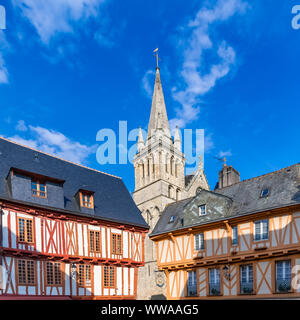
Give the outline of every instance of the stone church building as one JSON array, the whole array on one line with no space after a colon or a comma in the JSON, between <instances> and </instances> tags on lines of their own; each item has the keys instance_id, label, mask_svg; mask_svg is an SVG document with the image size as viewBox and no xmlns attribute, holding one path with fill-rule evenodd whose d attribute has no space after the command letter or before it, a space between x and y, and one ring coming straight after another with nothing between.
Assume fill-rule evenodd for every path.
<instances>
[{"instance_id":1,"label":"stone church building","mask_svg":"<svg viewBox=\"0 0 300 320\"><path fill-rule=\"evenodd\" d=\"M150 235L165 208L168 204L194 196L196 192L202 189L210 190L203 168L202 162L200 159L198 168L192 175L185 175L185 156L182 150L182 145L178 127L173 138L170 130L164 98L160 76L159 68L157 66L150 117L146 141L144 141L140 128L137 146L138 150L134 160L135 184L135 190L133 194L133 199L140 210L144 218L150 227L149 233ZM154 243L147 234L145 241L145 266L139 269L138 284L138 292L137 299L164 299L166 296L166 279L163 271L159 271L157 267L157 262L156 251Z\"/></svg>"}]
</instances>

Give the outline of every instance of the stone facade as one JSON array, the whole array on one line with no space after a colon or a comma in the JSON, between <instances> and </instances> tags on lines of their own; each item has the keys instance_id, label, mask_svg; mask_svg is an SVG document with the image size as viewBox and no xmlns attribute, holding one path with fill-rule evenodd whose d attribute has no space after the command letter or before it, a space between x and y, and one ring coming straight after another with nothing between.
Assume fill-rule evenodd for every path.
<instances>
[{"instance_id":1,"label":"stone facade","mask_svg":"<svg viewBox=\"0 0 300 320\"><path fill-rule=\"evenodd\" d=\"M194 196L198 188L210 190L209 188L201 161L198 169L188 180L186 184L185 169L185 157L181 149L181 141L178 127L173 138L172 138L168 121L160 77L159 68L157 68L149 123L147 137L145 143L140 129L140 132L137 145L139 150L134 159L135 181L135 190L133 196L134 201L142 213L144 218L150 227L149 233L150 235L166 206L171 203ZM145 266L139 270L138 283L138 299L164 299L166 296L166 284L164 272L158 270L157 266L156 249L153 241L146 235L145 242Z\"/></svg>"}]
</instances>

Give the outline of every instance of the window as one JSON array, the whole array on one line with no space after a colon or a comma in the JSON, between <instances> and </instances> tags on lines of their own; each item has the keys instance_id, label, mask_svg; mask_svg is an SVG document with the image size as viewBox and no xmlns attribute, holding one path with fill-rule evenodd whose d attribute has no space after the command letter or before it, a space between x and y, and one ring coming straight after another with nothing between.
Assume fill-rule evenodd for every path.
<instances>
[{"instance_id":1,"label":"window","mask_svg":"<svg viewBox=\"0 0 300 320\"><path fill-rule=\"evenodd\" d=\"M43 198L46 198L47 196L46 188L46 184L40 181L36 180L32 180L31 184L32 196Z\"/></svg>"},{"instance_id":2,"label":"window","mask_svg":"<svg viewBox=\"0 0 300 320\"><path fill-rule=\"evenodd\" d=\"M88 265L79 264L78 267L78 285L81 287L90 287L91 285L91 267L92 266Z\"/></svg>"},{"instance_id":3,"label":"window","mask_svg":"<svg viewBox=\"0 0 300 320\"><path fill-rule=\"evenodd\" d=\"M94 203L93 194L84 192L80 192L80 203L81 207L84 207L92 209L94 208Z\"/></svg>"},{"instance_id":4,"label":"window","mask_svg":"<svg viewBox=\"0 0 300 320\"><path fill-rule=\"evenodd\" d=\"M22 218L18 218L18 241L20 242L33 243L33 220L31 219Z\"/></svg>"},{"instance_id":5,"label":"window","mask_svg":"<svg viewBox=\"0 0 300 320\"><path fill-rule=\"evenodd\" d=\"M291 260L286 260L282 261L277 261L276 264L276 291L281 293L288 292L291 290Z\"/></svg>"},{"instance_id":6,"label":"window","mask_svg":"<svg viewBox=\"0 0 300 320\"><path fill-rule=\"evenodd\" d=\"M180 191L178 188L176 191L176 201L179 201L180 199Z\"/></svg>"},{"instance_id":7,"label":"window","mask_svg":"<svg viewBox=\"0 0 300 320\"><path fill-rule=\"evenodd\" d=\"M100 252L100 231L89 231L89 238L90 248L89 248L91 252Z\"/></svg>"},{"instance_id":8,"label":"window","mask_svg":"<svg viewBox=\"0 0 300 320\"><path fill-rule=\"evenodd\" d=\"M190 296L197 296L197 277L196 270L193 270L188 272L188 278L187 295Z\"/></svg>"},{"instance_id":9,"label":"window","mask_svg":"<svg viewBox=\"0 0 300 320\"><path fill-rule=\"evenodd\" d=\"M233 246L238 245L238 228L237 226L233 226L232 229L232 244Z\"/></svg>"},{"instance_id":10,"label":"window","mask_svg":"<svg viewBox=\"0 0 300 320\"><path fill-rule=\"evenodd\" d=\"M31 260L18 260L18 281L19 285L35 285L35 262Z\"/></svg>"},{"instance_id":11,"label":"window","mask_svg":"<svg viewBox=\"0 0 300 320\"><path fill-rule=\"evenodd\" d=\"M212 295L219 295L221 294L220 285L220 270L217 268L213 268L215 269L209 269L209 294Z\"/></svg>"},{"instance_id":12,"label":"window","mask_svg":"<svg viewBox=\"0 0 300 320\"><path fill-rule=\"evenodd\" d=\"M111 288L115 287L115 267L113 266L105 266L103 267L104 273L104 277L103 275L104 283L104 287L108 287Z\"/></svg>"},{"instance_id":13,"label":"window","mask_svg":"<svg viewBox=\"0 0 300 320\"><path fill-rule=\"evenodd\" d=\"M206 205L204 204L205 205L200 205L199 208L199 216L206 215Z\"/></svg>"},{"instance_id":14,"label":"window","mask_svg":"<svg viewBox=\"0 0 300 320\"><path fill-rule=\"evenodd\" d=\"M169 223L173 223L175 219L175 216L171 216L169 222Z\"/></svg>"},{"instance_id":15,"label":"window","mask_svg":"<svg viewBox=\"0 0 300 320\"><path fill-rule=\"evenodd\" d=\"M200 234L195 234L194 237L194 249L198 251L199 250L204 250L204 233L198 233Z\"/></svg>"},{"instance_id":16,"label":"window","mask_svg":"<svg viewBox=\"0 0 300 320\"><path fill-rule=\"evenodd\" d=\"M267 188L263 189L262 189L260 197L267 197L269 194L269 189Z\"/></svg>"},{"instance_id":17,"label":"window","mask_svg":"<svg viewBox=\"0 0 300 320\"><path fill-rule=\"evenodd\" d=\"M265 220L256 221L254 225L255 225L254 236L254 240L256 241L263 240L267 240L269 236L269 230L268 221L267 219Z\"/></svg>"},{"instance_id":18,"label":"window","mask_svg":"<svg viewBox=\"0 0 300 320\"><path fill-rule=\"evenodd\" d=\"M253 265L251 264L247 265L244 265L240 267L240 293L243 294L249 294L253 293Z\"/></svg>"},{"instance_id":19,"label":"window","mask_svg":"<svg viewBox=\"0 0 300 320\"><path fill-rule=\"evenodd\" d=\"M46 265L46 279L47 285L61 285L62 283L61 268L61 264L59 263L47 262Z\"/></svg>"},{"instance_id":20,"label":"window","mask_svg":"<svg viewBox=\"0 0 300 320\"><path fill-rule=\"evenodd\" d=\"M114 234L113 232L112 237L112 254L122 254L122 238L121 234Z\"/></svg>"}]
</instances>

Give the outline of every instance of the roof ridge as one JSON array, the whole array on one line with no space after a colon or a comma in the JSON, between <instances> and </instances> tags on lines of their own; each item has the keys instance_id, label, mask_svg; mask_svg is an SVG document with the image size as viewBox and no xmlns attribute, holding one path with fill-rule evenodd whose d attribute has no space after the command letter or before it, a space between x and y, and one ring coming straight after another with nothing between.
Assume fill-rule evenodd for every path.
<instances>
[{"instance_id":1,"label":"roof ridge","mask_svg":"<svg viewBox=\"0 0 300 320\"><path fill-rule=\"evenodd\" d=\"M230 187L234 185L240 184L248 181L262 178L262 177L270 175L275 174L290 168L293 167L300 165L300 162L277 170L264 174L254 177L240 181L225 187L223 187L219 189L214 189L217 190L222 190L226 188Z\"/></svg>"},{"instance_id":2,"label":"roof ridge","mask_svg":"<svg viewBox=\"0 0 300 320\"><path fill-rule=\"evenodd\" d=\"M121 177L110 174L96 169L85 166L81 164L76 163L69 160L64 159L57 156L55 156L45 152L22 144L11 140L3 137L4 136L0 136L0 140L1 139L6 141L20 146L46 155L56 159L70 163L74 165L100 173L110 176L120 179L122 179Z\"/></svg>"}]
</instances>

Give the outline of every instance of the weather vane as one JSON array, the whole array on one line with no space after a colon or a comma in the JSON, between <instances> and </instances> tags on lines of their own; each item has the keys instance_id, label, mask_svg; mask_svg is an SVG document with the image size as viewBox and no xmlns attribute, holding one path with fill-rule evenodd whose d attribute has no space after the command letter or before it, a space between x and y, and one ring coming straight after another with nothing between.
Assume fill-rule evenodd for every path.
<instances>
[{"instance_id":1,"label":"weather vane","mask_svg":"<svg viewBox=\"0 0 300 320\"><path fill-rule=\"evenodd\" d=\"M222 162L223 162L224 165L226 165L226 161L227 161L226 157L222 158L218 157L213 157L216 159Z\"/></svg>"},{"instance_id":2,"label":"weather vane","mask_svg":"<svg viewBox=\"0 0 300 320\"><path fill-rule=\"evenodd\" d=\"M153 50L154 55L156 56L157 64L157 68L159 68L158 63L158 62L160 59L158 57L158 48L154 49L156 50Z\"/></svg>"}]
</instances>

